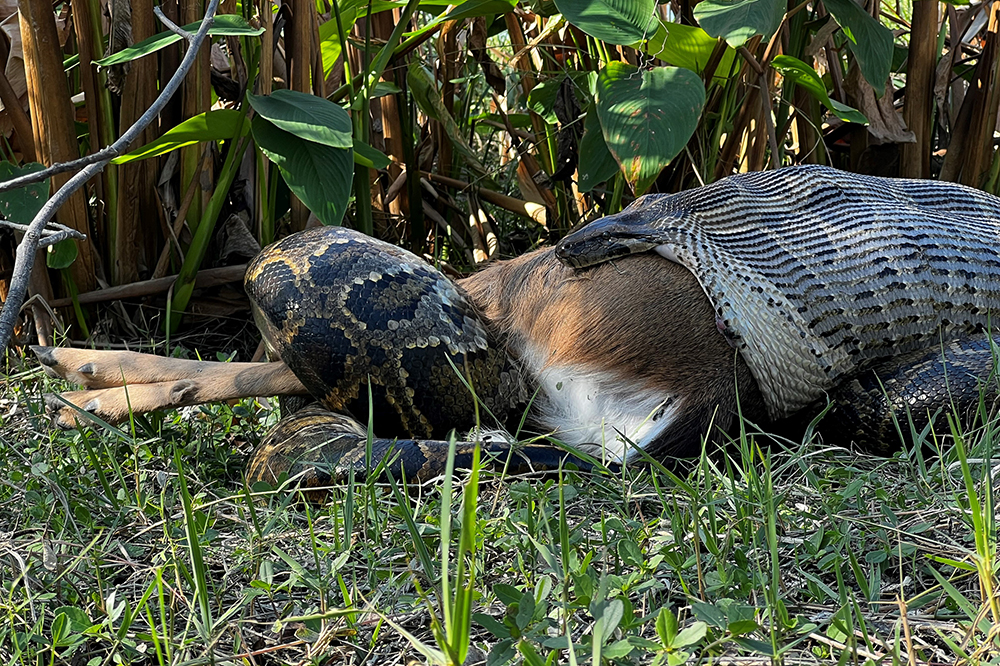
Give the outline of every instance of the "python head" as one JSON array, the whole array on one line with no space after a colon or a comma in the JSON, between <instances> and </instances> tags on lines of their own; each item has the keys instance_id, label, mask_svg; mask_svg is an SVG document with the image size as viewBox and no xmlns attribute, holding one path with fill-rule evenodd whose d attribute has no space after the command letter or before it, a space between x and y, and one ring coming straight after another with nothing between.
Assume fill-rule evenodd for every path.
<instances>
[{"instance_id":1,"label":"python head","mask_svg":"<svg viewBox=\"0 0 1000 666\"><path fill-rule=\"evenodd\" d=\"M669 223L661 214L650 214L663 202L670 199L670 195L647 195L640 198L619 213L598 219L569 234L556 245L555 254L563 264L577 268L583 268L632 254L643 253L657 248L663 243L660 228ZM667 218L672 214L666 212Z\"/></svg>"}]
</instances>

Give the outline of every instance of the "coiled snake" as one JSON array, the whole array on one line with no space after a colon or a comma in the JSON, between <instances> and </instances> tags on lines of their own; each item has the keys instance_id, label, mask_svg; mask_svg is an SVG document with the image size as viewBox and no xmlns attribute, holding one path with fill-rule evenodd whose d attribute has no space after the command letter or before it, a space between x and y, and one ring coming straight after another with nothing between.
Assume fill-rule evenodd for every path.
<instances>
[{"instance_id":1,"label":"coiled snake","mask_svg":"<svg viewBox=\"0 0 1000 666\"><path fill-rule=\"evenodd\" d=\"M997 396L992 345L983 333L1000 306L1000 199L953 184L864 177L823 167L800 167L732 177L682 194L642 197L619 215L602 218L568 237L554 250L561 260L580 269L651 249L693 271L715 310L718 328L739 352L759 386L768 415L776 420L804 413L831 395L839 413L829 431L882 451L896 441L894 420L910 410L919 431L937 409L958 402L962 408L977 404L983 388L988 400ZM451 281L408 252L344 229L320 228L294 235L264 250L247 270L246 286L268 349L285 361L324 408L374 422L379 435L398 438L406 474L422 479L442 472L445 444L420 438L442 438L452 427L468 427L479 418L491 414L500 424L516 428L536 389L535 380L501 333ZM250 464L250 479L269 479L284 471L319 467L318 484L359 461L365 446L365 431L354 420L311 409L283 421L267 437ZM523 450L527 465L539 460L543 469L560 461L547 446ZM388 450L393 440L379 440L375 455ZM492 450L507 455L510 447L497 443Z\"/></svg>"}]
</instances>

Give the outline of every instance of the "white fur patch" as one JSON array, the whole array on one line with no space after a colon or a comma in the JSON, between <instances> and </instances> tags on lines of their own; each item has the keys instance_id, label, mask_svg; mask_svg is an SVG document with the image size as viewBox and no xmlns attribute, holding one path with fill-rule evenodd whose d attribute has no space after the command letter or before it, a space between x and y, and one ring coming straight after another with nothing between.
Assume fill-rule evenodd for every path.
<instances>
[{"instance_id":1,"label":"white fur patch","mask_svg":"<svg viewBox=\"0 0 1000 666\"><path fill-rule=\"evenodd\" d=\"M681 397L639 387L635 380L625 380L610 372L571 366L545 366L543 353L533 350L521 356L526 368L534 375L540 389L535 406L540 423L554 432L555 436L572 446L579 446L596 457L604 456L619 462L635 453L624 437L643 449L678 417L683 402Z\"/></svg>"}]
</instances>

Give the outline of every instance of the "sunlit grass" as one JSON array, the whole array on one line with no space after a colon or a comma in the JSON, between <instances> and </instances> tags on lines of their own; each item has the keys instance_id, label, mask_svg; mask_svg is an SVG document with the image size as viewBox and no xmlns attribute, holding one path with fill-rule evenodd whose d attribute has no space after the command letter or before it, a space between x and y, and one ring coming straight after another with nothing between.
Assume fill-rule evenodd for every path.
<instances>
[{"instance_id":1,"label":"sunlit grass","mask_svg":"<svg viewBox=\"0 0 1000 666\"><path fill-rule=\"evenodd\" d=\"M619 475L582 475L568 471L554 478L501 478L485 469L424 486L353 479L333 489L325 506L310 506L293 492L244 486L243 460L277 416L268 404L249 401L136 420L134 429L56 432L39 417L41 391L60 388L33 370L24 370L4 386L0 408L0 661L13 664L404 663L676 663L744 658L815 663L998 663L998 610L993 453L998 428L984 406L985 424L939 444L940 457L918 448L880 459L811 441L764 448L747 432L722 453L708 452L680 477L654 467L634 467Z\"/></svg>"}]
</instances>

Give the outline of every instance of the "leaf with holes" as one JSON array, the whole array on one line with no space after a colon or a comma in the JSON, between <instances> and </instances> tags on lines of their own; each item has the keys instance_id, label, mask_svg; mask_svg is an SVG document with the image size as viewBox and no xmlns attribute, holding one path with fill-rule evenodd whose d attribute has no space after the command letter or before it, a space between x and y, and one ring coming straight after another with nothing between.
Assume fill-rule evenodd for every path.
<instances>
[{"instance_id":1,"label":"leaf with holes","mask_svg":"<svg viewBox=\"0 0 1000 666\"><path fill-rule=\"evenodd\" d=\"M656 28L655 0L555 0L556 6L567 20L592 37L613 44L627 45L635 43L649 36Z\"/></svg>"},{"instance_id":2,"label":"leaf with holes","mask_svg":"<svg viewBox=\"0 0 1000 666\"><path fill-rule=\"evenodd\" d=\"M637 194L645 192L660 172L684 147L696 128L705 100L705 90L701 79L691 70L671 67L660 67L643 71L621 62L611 62L600 72L597 87L597 109L607 146L620 164L625 175Z\"/></svg>"},{"instance_id":3,"label":"leaf with holes","mask_svg":"<svg viewBox=\"0 0 1000 666\"><path fill-rule=\"evenodd\" d=\"M253 120L251 126L254 139L263 152L277 166L289 188L326 225L339 226L348 203L353 179L353 149L345 149L308 141L280 128L259 114Z\"/></svg>"},{"instance_id":4,"label":"leaf with holes","mask_svg":"<svg viewBox=\"0 0 1000 666\"><path fill-rule=\"evenodd\" d=\"M785 0L703 0L694 8L694 14L700 26L711 36L724 38L727 43L734 47L740 47L749 39L757 35L763 35L765 39L769 39L777 29L783 17L786 6Z\"/></svg>"},{"instance_id":5,"label":"leaf with holes","mask_svg":"<svg viewBox=\"0 0 1000 666\"><path fill-rule=\"evenodd\" d=\"M817 72L805 62L791 56L779 55L774 58L771 65L787 79L793 81L807 91L840 119L849 122L867 125L869 120L858 110L831 99L828 94L826 87Z\"/></svg>"},{"instance_id":6,"label":"leaf with holes","mask_svg":"<svg viewBox=\"0 0 1000 666\"><path fill-rule=\"evenodd\" d=\"M824 4L848 37L848 43L857 60L863 76L880 98L883 93L890 72L893 50L893 34L890 29L882 25L853 0L828 0Z\"/></svg>"}]
</instances>

